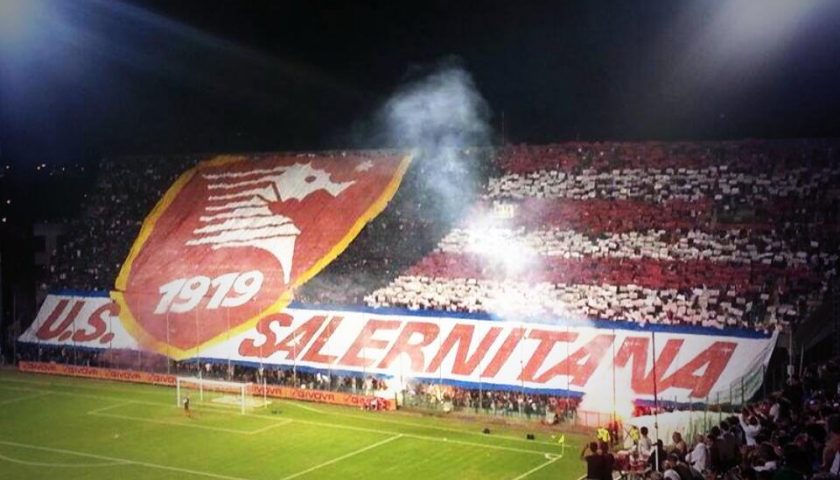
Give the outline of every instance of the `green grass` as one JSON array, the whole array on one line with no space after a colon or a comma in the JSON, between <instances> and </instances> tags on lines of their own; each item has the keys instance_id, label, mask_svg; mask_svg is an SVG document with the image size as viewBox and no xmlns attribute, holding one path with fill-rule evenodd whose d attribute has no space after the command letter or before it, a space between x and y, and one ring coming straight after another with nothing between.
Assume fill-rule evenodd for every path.
<instances>
[{"instance_id":1,"label":"green grass","mask_svg":"<svg viewBox=\"0 0 840 480\"><path fill-rule=\"evenodd\" d=\"M584 473L584 466L577 456L584 438L566 433L566 448L562 450L550 436L558 433L524 427L490 425L492 435L482 435L483 423L400 412L363 412L356 409L319 404L273 400L271 405L242 415L230 408L194 404L194 413L190 419L175 404L175 390L170 388L0 371L0 479L56 478L67 479L115 478L120 480L139 479L323 479L330 478L401 479L577 479ZM525 431L535 431L536 441L524 440Z\"/></svg>"}]
</instances>

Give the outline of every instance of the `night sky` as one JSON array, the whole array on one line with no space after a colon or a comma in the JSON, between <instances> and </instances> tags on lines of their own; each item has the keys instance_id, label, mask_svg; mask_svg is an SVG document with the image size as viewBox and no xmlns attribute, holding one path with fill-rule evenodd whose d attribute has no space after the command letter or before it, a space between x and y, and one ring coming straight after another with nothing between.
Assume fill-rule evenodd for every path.
<instances>
[{"instance_id":1,"label":"night sky","mask_svg":"<svg viewBox=\"0 0 840 480\"><path fill-rule=\"evenodd\" d=\"M470 73L491 110L495 141L543 143L571 140L724 139L840 136L840 0L665 0L513 2L396 1L360 2L201 0L0 0L0 218L4 269L18 275L30 266L32 221L73 217L95 179L98 160L121 155L306 150L376 146L363 132L376 111L404 84L443 63L459 63Z\"/></svg>"},{"instance_id":2,"label":"night sky","mask_svg":"<svg viewBox=\"0 0 840 480\"><path fill-rule=\"evenodd\" d=\"M574 139L707 139L765 137L838 136L840 97L840 2L783 0L491 2L354 2L212 1L0 0L0 154L4 163L14 165L21 182L36 164L92 163L103 156L148 153L291 150L351 147L366 144L358 129L405 79L454 57L469 71L490 106L497 142L503 130L508 141L541 143Z\"/></svg>"}]
</instances>

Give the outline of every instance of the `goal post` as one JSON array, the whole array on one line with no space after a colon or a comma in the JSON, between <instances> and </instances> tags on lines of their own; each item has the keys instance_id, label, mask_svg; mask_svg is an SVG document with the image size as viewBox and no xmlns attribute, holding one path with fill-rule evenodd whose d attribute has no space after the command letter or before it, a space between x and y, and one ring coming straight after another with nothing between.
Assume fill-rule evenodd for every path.
<instances>
[{"instance_id":1,"label":"goal post","mask_svg":"<svg viewBox=\"0 0 840 480\"><path fill-rule=\"evenodd\" d=\"M265 394L265 388L255 389L251 383L222 381L195 377L176 377L176 405L181 406L185 398L190 397L191 401L200 404L213 404L221 406L236 407L244 414L247 409L261 407L268 404ZM263 396L252 395L256 390L263 390Z\"/></svg>"}]
</instances>

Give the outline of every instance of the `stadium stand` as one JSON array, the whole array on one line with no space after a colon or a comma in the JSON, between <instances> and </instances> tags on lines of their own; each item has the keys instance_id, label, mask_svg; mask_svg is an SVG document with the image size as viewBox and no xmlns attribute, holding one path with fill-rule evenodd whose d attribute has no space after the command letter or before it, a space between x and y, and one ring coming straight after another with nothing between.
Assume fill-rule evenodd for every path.
<instances>
[{"instance_id":1,"label":"stadium stand","mask_svg":"<svg viewBox=\"0 0 840 480\"><path fill-rule=\"evenodd\" d=\"M436 207L437 199L427 180L434 165L415 161L388 208L368 225L342 255L294 294L302 304L339 304L500 314L514 312L521 316L563 316L576 318L774 330L806 319L836 286L839 179L838 143L819 140L650 143L580 143L508 147L467 157L480 166L482 187L476 196L464 193L462 211L445 218ZM178 174L208 156L130 158L103 162L95 191L89 197L83 215L70 224L71 240L61 247L44 289L108 290L145 216ZM414 382L406 387L412 403L437 409L534 418L549 423L561 422L577 409L578 399L496 390L471 390ZM388 380L235 365L199 364L192 362L172 363L176 370L187 374L202 367L204 376L357 392L389 389ZM164 369L166 359L115 352L103 354L26 346L19 357L91 365ZM374 157L376 152L353 152ZM340 151L317 155L344 155Z\"/></svg>"},{"instance_id":2,"label":"stadium stand","mask_svg":"<svg viewBox=\"0 0 840 480\"><path fill-rule=\"evenodd\" d=\"M143 220L172 182L184 171L197 163L203 157L195 156L183 156L161 157L144 156L115 159L103 159L99 166L99 177L93 190L87 198L81 216L72 220L69 225L67 239L54 254L56 258L43 287L53 289L76 289L86 291L106 291L111 288L121 265L140 229Z\"/></svg>"},{"instance_id":3,"label":"stadium stand","mask_svg":"<svg viewBox=\"0 0 840 480\"><path fill-rule=\"evenodd\" d=\"M805 317L817 307L836 274L838 250L832 238L837 230L837 145L822 141L746 142L710 143L580 144L510 147L498 152L502 174L489 180L481 202L439 242L435 249L388 285L365 297L368 305L456 311L525 314L719 327L742 326L765 330L780 329Z\"/></svg>"}]
</instances>

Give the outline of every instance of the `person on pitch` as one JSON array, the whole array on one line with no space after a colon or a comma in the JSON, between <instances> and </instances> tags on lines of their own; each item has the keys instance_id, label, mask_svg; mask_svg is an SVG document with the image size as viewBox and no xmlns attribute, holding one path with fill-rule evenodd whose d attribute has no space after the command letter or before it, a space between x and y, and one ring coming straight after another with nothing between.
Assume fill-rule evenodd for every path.
<instances>
[{"instance_id":1,"label":"person on pitch","mask_svg":"<svg viewBox=\"0 0 840 480\"><path fill-rule=\"evenodd\" d=\"M596 433L596 439L601 442L608 444L610 444L611 440L611 435L609 430L605 427L598 427Z\"/></svg>"},{"instance_id":2,"label":"person on pitch","mask_svg":"<svg viewBox=\"0 0 840 480\"><path fill-rule=\"evenodd\" d=\"M190 400L189 396L185 396L185 397L183 401L183 405L185 414L187 417L191 417L190 406Z\"/></svg>"},{"instance_id":3,"label":"person on pitch","mask_svg":"<svg viewBox=\"0 0 840 480\"><path fill-rule=\"evenodd\" d=\"M632 443L632 448L637 451L641 437L641 434L637 426L631 425L630 429L627 432L626 438L629 438Z\"/></svg>"}]
</instances>

